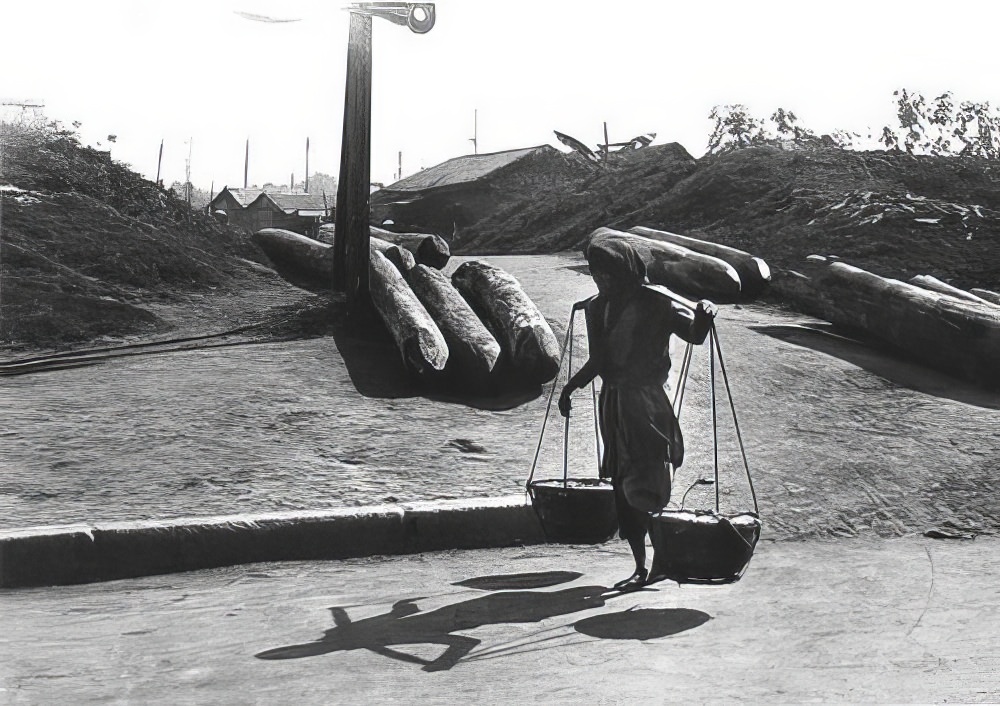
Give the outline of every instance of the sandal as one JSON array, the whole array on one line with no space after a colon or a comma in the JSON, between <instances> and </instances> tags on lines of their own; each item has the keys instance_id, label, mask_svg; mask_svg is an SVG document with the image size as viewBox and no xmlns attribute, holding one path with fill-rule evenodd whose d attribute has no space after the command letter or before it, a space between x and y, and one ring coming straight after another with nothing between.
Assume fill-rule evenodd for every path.
<instances>
[{"instance_id":1,"label":"sandal","mask_svg":"<svg viewBox=\"0 0 1000 706\"><path fill-rule=\"evenodd\" d=\"M634 590L640 588L645 584L648 574L647 570L644 568L637 571L627 578L618 582L613 585L613 589L621 591Z\"/></svg>"},{"instance_id":2,"label":"sandal","mask_svg":"<svg viewBox=\"0 0 1000 706\"><path fill-rule=\"evenodd\" d=\"M662 572L657 573L649 576L648 577L645 582L645 585L649 585L663 581L669 578L667 574Z\"/></svg>"}]
</instances>

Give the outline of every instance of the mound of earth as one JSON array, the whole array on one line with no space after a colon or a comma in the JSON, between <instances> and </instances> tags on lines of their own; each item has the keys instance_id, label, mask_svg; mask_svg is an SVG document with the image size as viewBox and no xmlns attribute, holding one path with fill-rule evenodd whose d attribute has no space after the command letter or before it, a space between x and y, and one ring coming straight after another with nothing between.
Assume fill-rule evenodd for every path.
<instances>
[{"instance_id":1,"label":"mound of earth","mask_svg":"<svg viewBox=\"0 0 1000 706\"><path fill-rule=\"evenodd\" d=\"M613 154L603 168L575 154L564 154L548 146L488 155L469 156L448 161L393 184L372 196L372 223L381 224L388 218L396 229L435 233L448 240L452 252L483 255L556 252L580 241L590 231L622 213L628 213L664 193L693 171L697 161L679 145L675 143Z\"/></svg>"},{"instance_id":2,"label":"mound of earth","mask_svg":"<svg viewBox=\"0 0 1000 706\"><path fill-rule=\"evenodd\" d=\"M543 253L579 248L593 229L603 225L623 229L639 225L675 231L741 248L766 259L773 267L796 269L809 254L832 255L885 276L908 278L916 274L930 274L961 287L1000 287L1000 192L998 188L999 165L979 158L915 156L890 152L861 152L832 148L789 149L776 146L761 146L693 159L677 145L666 145L613 156L607 167L571 179L532 173L521 177L537 186L529 193L511 189L500 206L488 209L454 234L440 231L457 253ZM545 164L537 161L524 167L543 168Z\"/></svg>"},{"instance_id":3,"label":"mound of earth","mask_svg":"<svg viewBox=\"0 0 1000 706\"><path fill-rule=\"evenodd\" d=\"M697 162L681 145L671 144L613 154L604 168L590 168L574 179L533 179L534 188L521 199L509 198L498 208L461 233L459 252L506 253L529 253L554 252L579 245L588 234L598 227L616 221L620 216L642 208L669 191L695 171ZM512 198L517 192L509 192Z\"/></svg>"},{"instance_id":4,"label":"mound of earth","mask_svg":"<svg viewBox=\"0 0 1000 706\"><path fill-rule=\"evenodd\" d=\"M148 306L178 301L195 292L242 291L269 277L254 261L267 261L244 231L218 224L206 214L189 210L184 202L115 161L107 153L81 146L74 135L54 128L5 127L0 246L0 343L5 347L52 347L107 336L147 335L171 330L172 324Z\"/></svg>"},{"instance_id":5,"label":"mound of earth","mask_svg":"<svg viewBox=\"0 0 1000 706\"><path fill-rule=\"evenodd\" d=\"M803 149L761 146L695 159L676 143L613 154L603 167L547 146L455 159L421 173L425 184L403 194L392 191L406 179L373 196L373 220L394 219L396 228L441 234L456 254L546 253L577 249L599 225L624 229L637 225L670 230L741 248L766 259L773 269L799 269L809 254L832 255L882 275L905 279L924 273L964 288L1000 289L1000 195L997 164L979 158L919 157L893 152L858 152L826 147ZM98 338L159 334L202 317L202 325L242 322L262 307L291 305L311 295L276 278L270 263L244 230L219 224L100 151L81 146L74 134L54 128L5 127L0 200L0 345L6 348L57 347Z\"/></svg>"},{"instance_id":6,"label":"mound of earth","mask_svg":"<svg viewBox=\"0 0 1000 706\"><path fill-rule=\"evenodd\" d=\"M810 254L832 255L882 275L907 279L916 274L931 274L961 287L995 288L1000 282L1000 190L1000 166L975 158L915 156L882 152L856 152L838 149L788 150L772 147L758 147L700 160L698 170L660 198L623 217L621 226L656 224L751 251L779 267L795 268Z\"/></svg>"}]
</instances>

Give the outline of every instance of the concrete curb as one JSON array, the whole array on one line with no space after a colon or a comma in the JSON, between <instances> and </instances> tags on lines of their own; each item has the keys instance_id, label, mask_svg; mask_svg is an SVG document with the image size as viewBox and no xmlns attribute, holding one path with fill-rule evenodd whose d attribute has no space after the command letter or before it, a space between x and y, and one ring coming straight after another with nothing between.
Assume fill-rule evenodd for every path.
<instances>
[{"instance_id":1,"label":"concrete curb","mask_svg":"<svg viewBox=\"0 0 1000 706\"><path fill-rule=\"evenodd\" d=\"M0 588L79 584L258 562L297 560L327 560L378 555L405 554L448 549L490 548L544 543L543 531L530 504L523 495L342 509L316 512L233 516L34 528L0 531Z\"/></svg>"}]
</instances>

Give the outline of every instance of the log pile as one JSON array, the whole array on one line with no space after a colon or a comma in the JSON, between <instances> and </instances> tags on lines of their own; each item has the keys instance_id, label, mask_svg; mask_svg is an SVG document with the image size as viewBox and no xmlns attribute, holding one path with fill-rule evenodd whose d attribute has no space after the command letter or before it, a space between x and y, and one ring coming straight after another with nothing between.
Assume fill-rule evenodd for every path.
<instances>
[{"instance_id":1,"label":"log pile","mask_svg":"<svg viewBox=\"0 0 1000 706\"><path fill-rule=\"evenodd\" d=\"M476 260L462 264L451 278L432 265L420 263L409 248L371 236L370 293L372 303L400 351L405 367L419 375L476 390L488 389L493 382L510 382L512 378L535 384L547 383L557 375L561 350L550 325L513 276L498 268ZM263 229L254 234L255 241L273 260L301 273L330 283L332 276L334 245L279 229ZM436 262L441 262L441 250L425 239L432 244L422 251L438 253ZM373 228L373 234L399 235ZM420 252L421 244L413 240L409 243Z\"/></svg>"},{"instance_id":2,"label":"log pile","mask_svg":"<svg viewBox=\"0 0 1000 706\"><path fill-rule=\"evenodd\" d=\"M841 262L834 262L805 279L809 291L807 311L836 325L862 330L871 336L888 344L904 355L935 369L995 389L1000 389L1000 307L981 299L977 301L898 280L885 278Z\"/></svg>"}]
</instances>

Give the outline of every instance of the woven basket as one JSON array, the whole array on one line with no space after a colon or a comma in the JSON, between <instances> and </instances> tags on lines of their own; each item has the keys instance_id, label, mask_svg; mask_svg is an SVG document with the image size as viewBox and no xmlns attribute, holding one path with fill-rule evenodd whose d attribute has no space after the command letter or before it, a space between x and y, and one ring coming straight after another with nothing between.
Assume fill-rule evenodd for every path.
<instances>
[{"instance_id":1,"label":"woven basket","mask_svg":"<svg viewBox=\"0 0 1000 706\"><path fill-rule=\"evenodd\" d=\"M570 478L565 481L553 479L531 481L527 486L534 510L539 519L547 540L554 543L583 544L593 544L605 542L613 536L618 527L613 488L609 482L596 478L576 479Z\"/></svg>"},{"instance_id":2,"label":"woven basket","mask_svg":"<svg viewBox=\"0 0 1000 706\"><path fill-rule=\"evenodd\" d=\"M728 515L707 511L679 510L664 510L651 516L650 538L655 552L652 574L660 574L680 583L731 583L739 580L751 559L761 531L761 522L755 513L743 513Z\"/></svg>"}]
</instances>

